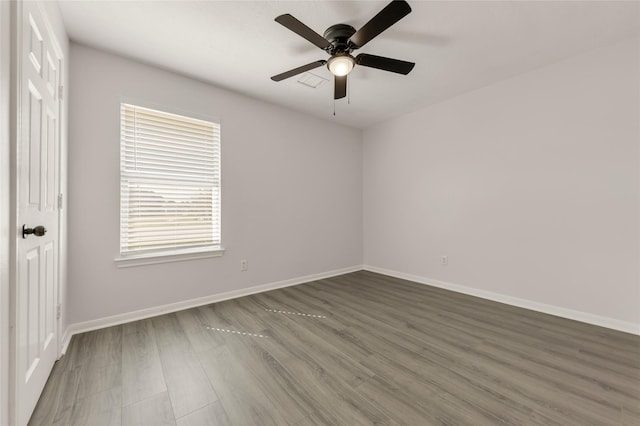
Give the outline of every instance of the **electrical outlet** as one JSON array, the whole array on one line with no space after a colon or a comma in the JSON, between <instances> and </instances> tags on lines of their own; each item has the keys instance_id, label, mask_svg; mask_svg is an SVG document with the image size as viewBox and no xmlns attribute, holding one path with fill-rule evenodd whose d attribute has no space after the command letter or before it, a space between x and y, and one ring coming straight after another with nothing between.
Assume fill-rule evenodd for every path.
<instances>
[{"instance_id":1,"label":"electrical outlet","mask_svg":"<svg viewBox=\"0 0 640 426\"><path fill-rule=\"evenodd\" d=\"M240 261L241 271L247 271L248 269L248 260L244 259Z\"/></svg>"},{"instance_id":2,"label":"electrical outlet","mask_svg":"<svg viewBox=\"0 0 640 426\"><path fill-rule=\"evenodd\" d=\"M441 256L441 257L440 261L442 266L447 266L448 264L448 256Z\"/></svg>"}]
</instances>

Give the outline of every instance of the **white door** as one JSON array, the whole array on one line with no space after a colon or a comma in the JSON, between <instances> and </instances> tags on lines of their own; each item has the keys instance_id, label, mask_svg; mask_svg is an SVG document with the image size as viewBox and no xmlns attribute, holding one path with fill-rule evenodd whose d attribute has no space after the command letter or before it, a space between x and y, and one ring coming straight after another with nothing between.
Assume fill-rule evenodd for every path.
<instances>
[{"instance_id":1,"label":"white door","mask_svg":"<svg viewBox=\"0 0 640 426\"><path fill-rule=\"evenodd\" d=\"M16 376L15 390L16 394L14 421L19 425L27 424L58 355L57 305L58 283L58 240L59 132L60 112L58 96L61 58L54 46L54 39L44 22L44 17L36 2L26 1L17 3L22 7L19 31L21 58L20 68L19 119L17 150L17 218L19 227L34 228L41 225L47 230L43 236L37 236L38 232L22 237L20 228L17 237L17 274L15 294L16 334L16 349L14 361Z\"/></svg>"}]
</instances>

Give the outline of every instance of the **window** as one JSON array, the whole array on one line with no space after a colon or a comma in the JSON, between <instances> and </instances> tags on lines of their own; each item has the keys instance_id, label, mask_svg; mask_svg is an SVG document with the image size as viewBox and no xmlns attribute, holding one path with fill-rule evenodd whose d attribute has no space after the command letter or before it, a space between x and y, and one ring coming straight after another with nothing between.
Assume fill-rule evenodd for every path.
<instances>
[{"instance_id":1,"label":"window","mask_svg":"<svg viewBox=\"0 0 640 426\"><path fill-rule=\"evenodd\" d=\"M160 256L179 256L184 254L221 252L220 243L220 126L216 123L121 103L121 169L120 214L121 219L120 238L120 261L133 258L156 258Z\"/></svg>"}]
</instances>

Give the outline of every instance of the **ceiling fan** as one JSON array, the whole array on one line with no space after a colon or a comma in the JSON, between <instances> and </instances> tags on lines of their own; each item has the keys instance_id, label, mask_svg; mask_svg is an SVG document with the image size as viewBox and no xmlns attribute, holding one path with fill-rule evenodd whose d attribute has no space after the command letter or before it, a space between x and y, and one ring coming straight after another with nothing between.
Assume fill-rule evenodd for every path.
<instances>
[{"instance_id":1,"label":"ceiling fan","mask_svg":"<svg viewBox=\"0 0 640 426\"><path fill-rule=\"evenodd\" d=\"M337 24L328 28L322 36L289 14L284 14L277 17L275 21L327 52L331 57L327 60L319 60L293 69L271 77L272 80L277 82L316 68L326 64L328 68L334 76L334 99L345 98L347 91L347 75L351 72L355 65L365 66L406 75L413 69L416 63L362 53L354 57L350 54L355 50L360 48L411 12L411 8L405 0L394 0L363 26L358 30L347 24Z\"/></svg>"}]
</instances>

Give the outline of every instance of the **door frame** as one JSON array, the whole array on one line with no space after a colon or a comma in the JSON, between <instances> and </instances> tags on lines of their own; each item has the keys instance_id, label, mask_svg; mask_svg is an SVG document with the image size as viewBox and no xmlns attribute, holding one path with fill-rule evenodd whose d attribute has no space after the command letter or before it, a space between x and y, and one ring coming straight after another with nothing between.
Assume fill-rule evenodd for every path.
<instances>
[{"instance_id":1,"label":"door frame","mask_svg":"<svg viewBox=\"0 0 640 426\"><path fill-rule=\"evenodd\" d=\"M0 186L0 200L8 199L8 203L3 202L0 211L0 265L2 269L2 286L0 290L0 326L0 343L4 343L3 339L9 340L7 345L2 344L0 367L0 424L15 424L17 405L17 373L15 360L17 353L17 337L15 325L17 318L17 252L19 224L17 200L18 182L18 164L17 151L21 140L20 123L23 104L21 97L22 89L22 64L23 0L7 1L0 0L1 14L2 44L1 71L9 71L7 75L3 72L0 82L2 88L6 83L10 91L6 115L4 109L5 98L0 107L0 122L8 121L8 135L0 134L0 148L2 171ZM66 151L67 142L66 126L67 100L65 92L63 99L59 97L58 144L58 166L59 194L66 192ZM59 229L57 267L57 287L54 292L57 304L62 304L62 279L66 278L66 209L58 208L58 223ZM62 58L59 65L59 85L66 86L68 58L58 39L59 35L52 25L47 7L40 1L35 1L36 6L40 11L45 29L49 33L55 53ZM62 325L63 315L55 320L55 345L57 359L61 356L63 332ZM5 49L5 42L10 49ZM8 253L5 257L5 247Z\"/></svg>"},{"instance_id":2,"label":"door frame","mask_svg":"<svg viewBox=\"0 0 640 426\"><path fill-rule=\"evenodd\" d=\"M11 263L10 259L11 255L10 221L12 206L11 199L12 187L10 167L11 167L10 129L11 117L10 107L12 103L10 99L11 63L12 27L12 11L11 2L0 1L0 425L9 424L9 417L10 405L9 401L10 387L9 359L12 351L9 344L10 337L9 290Z\"/></svg>"}]
</instances>

